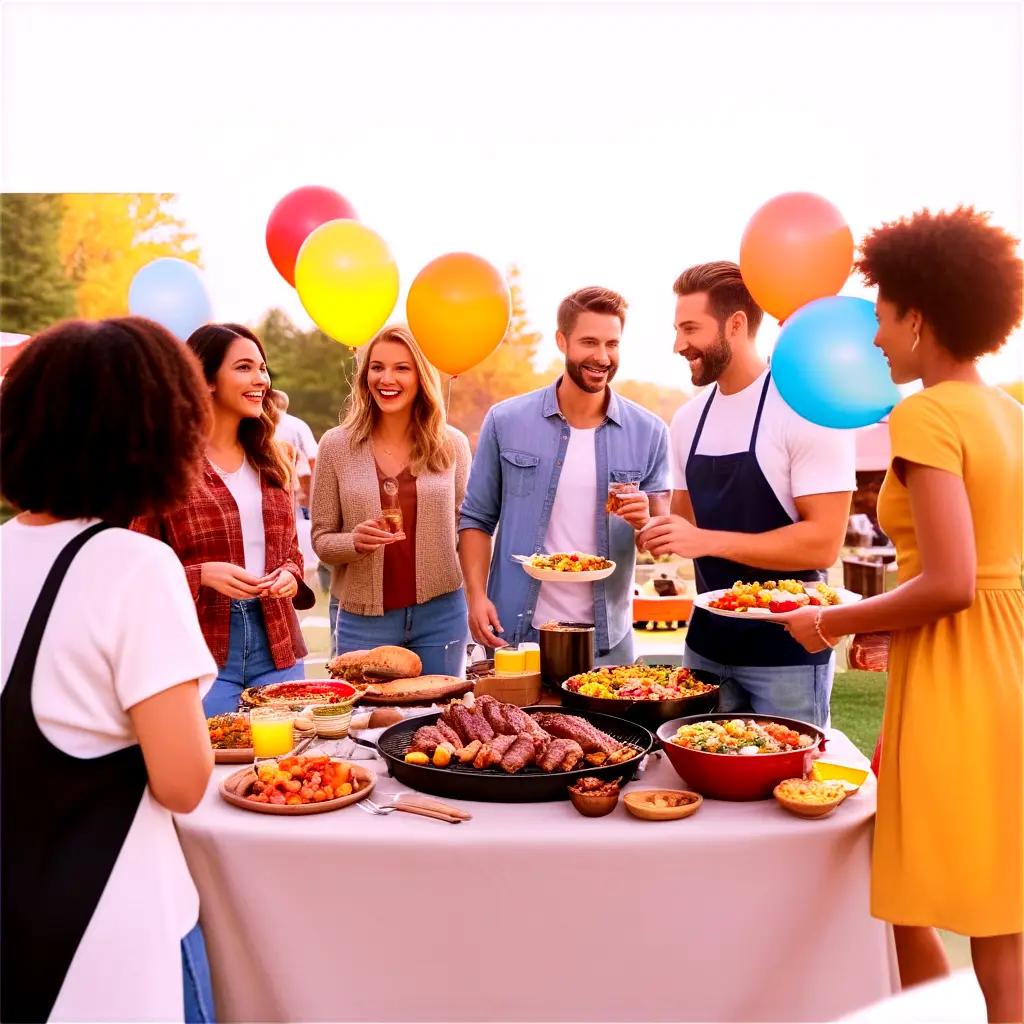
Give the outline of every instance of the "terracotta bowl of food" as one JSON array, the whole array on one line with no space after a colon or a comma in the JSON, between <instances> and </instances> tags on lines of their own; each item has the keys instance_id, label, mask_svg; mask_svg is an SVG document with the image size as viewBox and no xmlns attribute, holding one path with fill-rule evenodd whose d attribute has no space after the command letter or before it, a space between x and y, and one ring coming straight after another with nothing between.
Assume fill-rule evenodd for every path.
<instances>
[{"instance_id":1,"label":"terracotta bowl of food","mask_svg":"<svg viewBox=\"0 0 1024 1024\"><path fill-rule=\"evenodd\" d=\"M822 818L832 814L848 794L839 781L823 781L802 778L784 780L775 787L773 794L778 803L789 812L804 818Z\"/></svg>"},{"instance_id":2,"label":"terracotta bowl of food","mask_svg":"<svg viewBox=\"0 0 1024 1024\"><path fill-rule=\"evenodd\" d=\"M611 813L617 805L620 793L620 785L618 781L611 781L593 777L584 777L568 788L570 799L574 807L581 815L589 817L600 817Z\"/></svg>"},{"instance_id":3,"label":"terracotta bowl of food","mask_svg":"<svg viewBox=\"0 0 1024 1024\"><path fill-rule=\"evenodd\" d=\"M623 797L627 811L637 818L654 821L677 820L688 817L696 813L703 801L703 797L697 793L685 790L642 790L628 793Z\"/></svg>"}]
</instances>

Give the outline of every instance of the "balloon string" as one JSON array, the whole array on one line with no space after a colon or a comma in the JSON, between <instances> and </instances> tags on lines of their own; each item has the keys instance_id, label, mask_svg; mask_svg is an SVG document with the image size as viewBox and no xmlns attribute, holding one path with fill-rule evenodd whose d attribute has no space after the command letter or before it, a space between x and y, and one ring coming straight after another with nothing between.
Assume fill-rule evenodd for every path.
<instances>
[{"instance_id":1,"label":"balloon string","mask_svg":"<svg viewBox=\"0 0 1024 1024\"><path fill-rule=\"evenodd\" d=\"M450 414L452 393L452 387L457 375L452 375L449 379L448 386L448 390L446 408L446 415Z\"/></svg>"}]
</instances>

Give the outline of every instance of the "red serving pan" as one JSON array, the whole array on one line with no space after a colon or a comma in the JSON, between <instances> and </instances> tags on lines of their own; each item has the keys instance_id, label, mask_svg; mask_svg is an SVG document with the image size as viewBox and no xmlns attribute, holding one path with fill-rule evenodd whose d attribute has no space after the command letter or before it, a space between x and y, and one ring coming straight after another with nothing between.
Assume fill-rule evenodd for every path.
<instances>
[{"instance_id":1,"label":"red serving pan","mask_svg":"<svg viewBox=\"0 0 1024 1024\"><path fill-rule=\"evenodd\" d=\"M657 731L658 740L678 775L687 783L689 788L711 798L736 801L769 799L776 785L786 779L806 776L818 751L824 751L827 740L822 729L802 721L779 716L749 713L725 714L719 712L678 718L664 723ZM729 721L736 718L761 722L775 722L811 736L815 743L798 751L754 755L720 754L685 748L671 741L681 726L702 721Z\"/></svg>"}]
</instances>

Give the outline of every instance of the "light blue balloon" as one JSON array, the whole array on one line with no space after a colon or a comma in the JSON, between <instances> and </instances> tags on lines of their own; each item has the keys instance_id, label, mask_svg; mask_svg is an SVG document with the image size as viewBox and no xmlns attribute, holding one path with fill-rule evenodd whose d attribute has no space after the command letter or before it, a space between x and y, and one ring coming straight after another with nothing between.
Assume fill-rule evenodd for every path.
<instances>
[{"instance_id":1,"label":"light blue balloon","mask_svg":"<svg viewBox=\"0 0 1024 1024\"><path fill-rule=\"evenodd\" d=\"M860 298L836 296L816 300L802 307L786 320L778 339L771 362L772 376L783 398L792 409L809 421L830 428L854 428L874 424L888 414L900 398L883 354L873 344L877 328L873 303Z\"/></svg>"},{"instance_id":2,"label":"light blue balloon","mask_svg":"<svg viewBox=\"0 0 1024 1024\"><path fill-rule=\"evenodd\" d=\"M129 291L129 309L131 314L148 318L162 325L184 342L195 329L211 320L212 312L210 300L201 276L195 265L178 258L165 257L157 259L145 265L133 276Z\"/></svg>"}]
</instances>

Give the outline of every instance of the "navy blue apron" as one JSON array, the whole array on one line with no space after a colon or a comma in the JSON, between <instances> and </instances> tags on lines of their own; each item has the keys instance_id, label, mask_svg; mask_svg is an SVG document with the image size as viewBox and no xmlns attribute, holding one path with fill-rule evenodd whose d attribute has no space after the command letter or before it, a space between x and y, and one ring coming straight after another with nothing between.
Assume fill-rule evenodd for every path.
<instances>
[{"instance_id":1,"label":"navy blue apron","mask_svg":"<svg viewBox=\"0 0 1024 1024\"><path fill-rule=\"evenodd\" d=\"M778 499L757 462L755 450L761 418L771 378L770 372L765 379L747 451L715 456L695 454L717 389L715 384L698 423L685 468L686 484L698 528L756 534L782 528L794 522ZM716 616L702 609L694 609L687 634L686 645L700 656L727 666L788 666L827 664L831 650L810 654L778 625L742 621ZM697 592L730 588L737 580L747 583L783 579L815 581L826 580L825 570L767 570L716 557L695 558Z\"/></svg>"},{"instance_id":2,"label":"navy blue apron","mask_svg":"<svg viewBox=\"0 0 1024 1024\"><path fill-rule=\"evenodd\" d=\"M49 743L38 727L31 705L32 683L41 640L62 581L79 548L110 524L99 523L78 534L60 553L48 575L31 614L0 700L2 744L0 790L0 1015L3 1022L47 1021L81 940L97 906L144 795L147 777L141 749L137 744L97 758L75 758Z\"/></svg>"}]
</instances>

